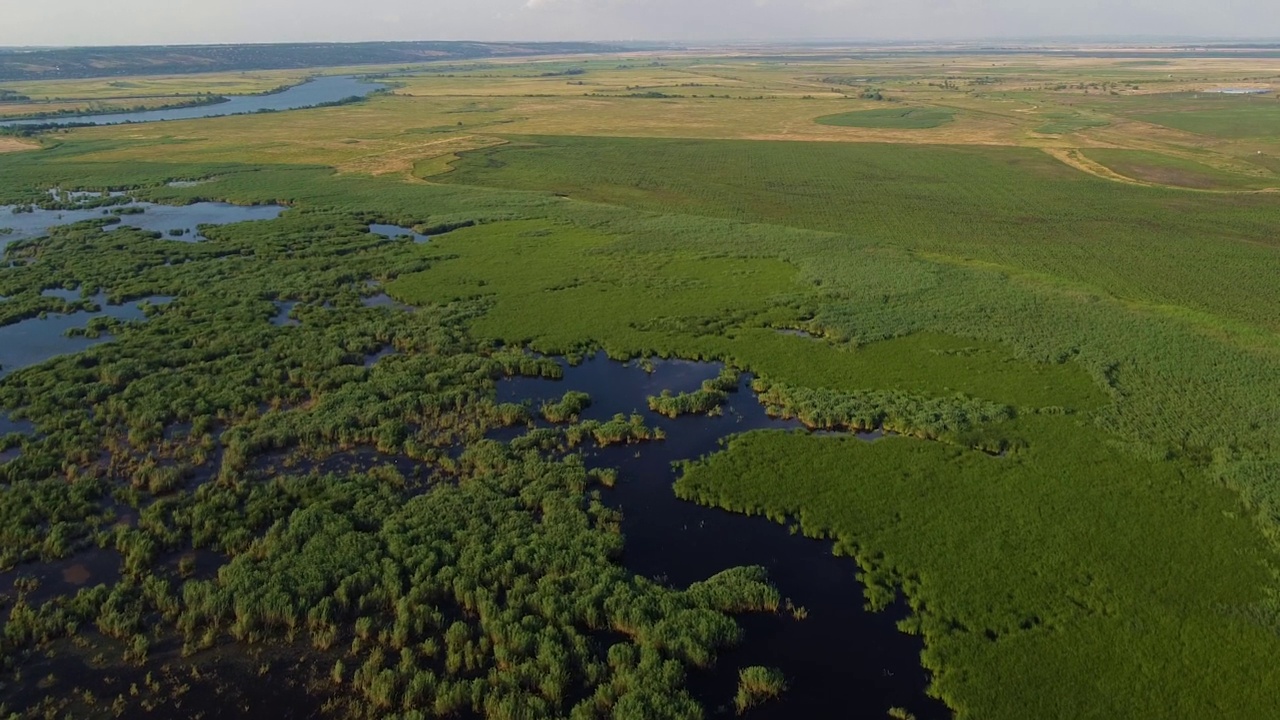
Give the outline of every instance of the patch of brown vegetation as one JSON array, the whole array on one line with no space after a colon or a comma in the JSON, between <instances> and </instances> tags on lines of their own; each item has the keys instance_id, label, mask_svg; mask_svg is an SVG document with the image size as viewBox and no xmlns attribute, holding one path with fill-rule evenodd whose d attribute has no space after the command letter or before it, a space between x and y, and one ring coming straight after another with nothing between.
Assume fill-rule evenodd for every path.
<instances>
[{"instance_id":1,"label":"patch of brown vegetation","mask_svg":"<svg viewBox=\"0 0 1280 720\"><path fill-rule=\"evenodd\" d=\"M1211 189L1216 188L1220 185L1214 178L1187 170L1135 163L1125 164L1124 170L1130 175L1139 180L1166 185L1199 189Z\"/></svg>"},{"instance_id":2,"label":"patch of brown vegetation","mask_svg":"<svg viewBox=\"0 0 1280 720\"><path fill-rule=\"evenodd\" d=\"M36 143L18 138L0 137L0 153L14 152L38 149L39 145Z\"/></svg>"},{"instance_id":3,"label":"patch of brown vegetation","mask_svg":"<svg viewBox=\"0 0 1280 720\"><path fill-rule=\"evenodd\" d=\"M504 141L490 137L465 135L425 142L400 144L387 150L360 156L339 164L336 168L341 172L368 174L376 176L389 175L399 175L411 180L419 179L414 171L419 164L429 160L441 159L440 171L447 170L448 161L459 153L504 143Z\"/></svg>"},{"instance_id":4,"label":"patch of brown vegetation","mask_svg":"<svg viewBox=\"0 0 1280 720\"><path fill-rule=\"evenodd\" d=\"M83 563L70 566L62 571L63 580L67 583L76 586L82 586L86 584L92 576L91 572Z\"/></svg>"}]
</instances>

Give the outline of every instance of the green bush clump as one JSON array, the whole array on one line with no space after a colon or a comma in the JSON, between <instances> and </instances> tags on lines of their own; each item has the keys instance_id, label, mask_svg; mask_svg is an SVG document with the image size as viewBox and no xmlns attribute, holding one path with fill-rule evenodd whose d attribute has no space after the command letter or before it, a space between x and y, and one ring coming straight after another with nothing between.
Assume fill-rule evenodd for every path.
<instances>
[{"instance_id":1,"label":"green bush clump","mask_svg":"<svg viewBox=\"0 0 1280 720\"><path fill-rule=\"evenodd\" d=\"M735 706L737 714L741 715L751 708L757 705L780 696L786 689L786 682L783 674L779 669L759 666L750 666L741 670L738 687L735 697Z\"/></svg>"},{"instance_id":2,"label":"green bush clump","mask_svg":"<svg viewBox=\"0 0 1280 720\"><path fill-rule=\"evenodd\" d=\"M590 406L591 399L589 394L575 391L569 391L559 401L542 403L541 414L548 422L557 423L571 422L576 420L586 408Z\"/></svg>"},{"instance_id":3,"label":"green bush clump","mask_svg":"<svg viewBox=\"0 0 1280 720\"><path fill-rule=\"evenodd\" d=\"M667 389L657 396L650 396L647 400L649 409L670 418L691 414L716 414L728 397L728 393L737 389L741 372L735 368L727 367L717 377L703 382L699 390L688 393L673 394Z\"/></svg>"},{"instance_id":4,"label":"green bush clump","mask_svg":"<svg viewBox=\"0 0 1280 720\"><path fill-rule=\"evenodd\" d=\"M800 388L758 380L752 384L770 416L788 419L797 418L811 429L864 431L881 430L928 439L955 439L977 427L1009 421L1016 416L1012 407L963 396L948 398L931 398L893 391L867 391L855 393L843 393L820 389Z\"/></svg>"}]
</instances>

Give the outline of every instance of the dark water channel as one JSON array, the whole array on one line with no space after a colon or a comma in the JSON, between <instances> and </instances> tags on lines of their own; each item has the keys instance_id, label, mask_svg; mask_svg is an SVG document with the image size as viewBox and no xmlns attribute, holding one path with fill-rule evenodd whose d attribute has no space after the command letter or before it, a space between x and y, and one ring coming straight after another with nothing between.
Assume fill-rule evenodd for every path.
<instances>
[{"instance_id":1,"label":"dark water channel","mask_svg":"<svg viewBox=\"0 0 1280 720\"><path fill-rule=\"evenodd\" d=\"M225 102L202 106L135 112L51 117L11 121L0 121L0 126L67 125L87 124L96 125L108 125L169 120L183 120L271 111L292 110L341 101L353 97L363 97L387 86L381 84L366 82L355 76L331 76L317 78L276 93L261 95L228 96Z\"/></svg>"},{"instance_id":2,"label":"dark water channel","mask_svg":"<svg viewBox=\"0 0 1280 720\"><path fill-rule=\"evenodd\" d=\"M648 425L662 427L668 437L662 442L586 450L588 466L618 468L618 486L604 493L605 501L622 512L626 546L624 561L629 570L681 588L734 566L763 565L783 595L808 611L801 621L788 614L743 616L746 638L742 646L723 652L715 670L691 675L690 687L712 715L732 715L738 669L754 664L780 668L791 686L781 699L748 712L750 718L885 718L890 707L904 708L921 720L951 717L946 707L924 695L928 679L918 660L923 642L896 629L896 622L907 614L903 603L881 614L863 610L863 592L853 560L832 556L831 543L806 539L764 518L739 515L678 500L671 487L677 476L671 462L700 457L719 450L721 440L735 433L766 428L804 432L797 422L769 419L744 380L719 417L692 416L671 420L647 410L647 397L665 390L690 391L720 372L719 364L659 361L651 374L636 366L612 362L600 355L576 367L565 366L564 380L517 378L499 383L500 402L557 400L569 389L589 393L593 402L583 418L607 420L617 413L642 413ZM859 439L872 442L879 434L866 434ZM507 439L522 431L506 431Z\"/></svg>"}]
</instances>

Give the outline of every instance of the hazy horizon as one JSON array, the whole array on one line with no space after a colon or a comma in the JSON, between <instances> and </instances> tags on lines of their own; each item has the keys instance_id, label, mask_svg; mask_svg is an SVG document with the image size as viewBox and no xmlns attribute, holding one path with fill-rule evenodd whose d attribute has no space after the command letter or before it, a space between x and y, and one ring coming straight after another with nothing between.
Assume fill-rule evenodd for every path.
<instances>
[{"instance_id":1,"label":"hazy horizon","mask_svg":"<svg viewBox=\"0 0 1280 720\"><path fill-rule=\"evenodd\" d=\"M23 4L8 10L0 31L0 46L148 45L425 40L519 41L787 42L912 42L1000 40L1252 40L1280 38L1280 4L1270 0L1166 0L1081 0L1077 3L1043 0L904 0L894 3L853 0L375 0L359 3L337 0L235 0L195 5L164 0L119 0L110 4L86 0L64 0L55 4Z\"/></svg>"}]
</instances>

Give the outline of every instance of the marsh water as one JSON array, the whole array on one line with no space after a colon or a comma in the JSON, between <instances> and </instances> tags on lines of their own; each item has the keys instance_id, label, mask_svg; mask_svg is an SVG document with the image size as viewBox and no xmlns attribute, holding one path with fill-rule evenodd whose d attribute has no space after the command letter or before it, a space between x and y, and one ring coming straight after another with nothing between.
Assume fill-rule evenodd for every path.
<instances>
[{"instance_id":1,"label":"marsh water","mask_svg":"<svg viewBox=\"0 0 1280 720\"><path fill-rule=\"evenodd\" d=\"M276 219L286 208L279 205L263 205L245 206L214 202L200 202L181 206L165 205L136 201L105 207L62 210L0 206L0 229L6 228L10 231L0 235L0 250L15 241L45 235L52 227L89 220L119 218L119 223L106 226L107 232L119 226L132 227L160 233L171 240L193 242L203 240L199 232L200 225L222 225L247 221ZM82 193L62 193L54 198L75 201L83 201L88 198ZM182 234L170 234L179 230Z\"/></svg>"},{"instance_id":2,"label":"marsh water","mask_svg":"<svg viewBox=\"0 0 1280 720\"><path fill-rule=\"evenodd\" d=\"M43 362L57 356L81 351L110 340L111 336L104 332L97 337L67 336L69 330L85 327L92 318L109 317L124 321L145 320L143 304L164 305L174 300L168 296L153 296L117 305L108 304L105 294L100 294L91 299L100 308L96 312L82 311L66 314L50 314L42 318L37 317L0 327L0 378L17 370ZM61 296L65 299L73 299L79 295L77 291L47 291L46 294Z\"/></svg>"},{"instance_id":3,"label":"marsh water","mask_svg":"<svg viewBox=\"0 0 1280 720\"><path fill-rule=\"evenodd\" d=\"M397 239L401 237L408 237L412 238L414 242L421 243L427 242L431 237L417 232L411 228L387 224L374 223L369 225L369 230L371 233L381 235L389 239Z\"/></svg>"},{"instance_id":4,"label":"marsh water","mask_svg":"<svg viewBox=\"0 0 1280 720\"><path fill-rule=\"evenodd\" d=\"M167 239L190 242L203 240L198 228L203 225L221 225L251 220L276 219L285 208L277 205L255 206L240 206L221 203L198 203L182 206L171 206L131 201L125 204L102 208L63 210L35 210L15 213L12 206L0 206L0 228L10 228L10 232L0 235L0 251L13 242L41 236L55 226L104 217L120 217L120 225L105 226L108 232L121 225L162 233ZM104 293L88 298L99 308L95 311L85 310L62 314L53 313L0 327L0 377L60 355L78 352L112 339L106 332L96 337L68 336L68 331L85 327L91 319L104 316L123 321L138 321L146 318L141 302L164 306L174 298L165 296L141 298L117 305L109 304ZM56 288L44 291L45 297L56 297L68 302L81 300L81 290ZM51 191L56 199L67 201L81 201L100 196L95 193L62 193ZM115 215L112 211L132 207L130 214ZM181 229L182 235L170 234Z\"/></svg>"},{"instance_id":5,"label":"marsh water","mask_svg":"<svg viewBox=\"0 0 1280 720\"><path fill-rule=\"evenodd\" d=\"M192 107L121 113L63 116L12 121L0 121L0 126L69 125L89 124L94 125L108 125L169 120L184 120L271 111L298 109L336 102L353 97L363 97L387 86L378 83L366 82L355 76L330 76L317 78L275 93L259 95L227 96L226 102Z\"/></svg>"},{"instance_id":6,"label":"marsh water","mask_svg":"<svg viewBox=\"0 0 1280 720\"><path fill-rule=\"evenodd\" d=\"M715 669L691 675L691 689L713 715L732 715L738 669L752 665L774 666L785 672L790 688L780 700L758 707L747 715L752 718L885 718L890 707L904 708L921 720L951 717L946 707L925 695L928 677L920 664L921 640L898 631L895 623L907 614L903 602L883 613L866 612L855 561L833 556L831 543L804 538L769 520L704 507L678 499L671 488L678 472L671 463L715 453L730 434L759 429L805 432L797 422L769 419L744 378L719 417L689 416L672 420L647 410L647 397L665 390L692 391L722 370L717 364L676 361L657 361L651 374L638 366L612 362L599 355L577 366L565 366L564 380L517 378L500 382L499 402L557 400L569 389L589 393L593 401L583 418L607 420L617 413L641 413L649 425L663 428L665 441L584 451L589 466L618 468L618 485L604 493L605 502L622 512L626 546L623 561L629 570L681 588L734 566L763 565L784 597L805 608L808 616L799 621L786 613L749 615L740 619L746 632L745 643L722 654ZM832 442L875 442L878 433L833 438ZM502 432L508 438L522 431Z\"/></svg>"}]
</instances>

